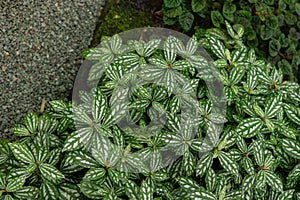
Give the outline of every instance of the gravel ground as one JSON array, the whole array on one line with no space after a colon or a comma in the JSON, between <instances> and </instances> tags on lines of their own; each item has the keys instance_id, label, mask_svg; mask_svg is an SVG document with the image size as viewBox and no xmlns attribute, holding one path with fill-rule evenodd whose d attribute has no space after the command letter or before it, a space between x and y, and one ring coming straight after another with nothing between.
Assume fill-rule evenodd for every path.
<instances>
[{"instance_id":1,"label":"gravel ground","mask_svg":"<svg viewBox=\"0 0 300 200\"><path fill-rule=\"evenodd\" d=\"M81 52L89 46L96 25L96 21L99 16L105 0L0 0L0 138L15 139L11 132L13 125L21 121L26 113L39 111L43 96L47 100L62 99L67 100L71 92L77 71L82 63L80 56Z\"/></svg>"}]
</instances>

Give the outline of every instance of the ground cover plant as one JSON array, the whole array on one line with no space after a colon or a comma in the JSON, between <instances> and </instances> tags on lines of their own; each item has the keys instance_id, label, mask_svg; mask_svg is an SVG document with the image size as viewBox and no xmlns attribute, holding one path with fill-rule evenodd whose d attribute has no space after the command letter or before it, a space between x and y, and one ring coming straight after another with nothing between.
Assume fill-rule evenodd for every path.
<instances>
[{"instance_id":1,"label":"ground cover plant","mask_svg":"<svg viewBox=\"0 0 300 200\"><path fill-rule=\"evenodd\" d=\"M40 116L34 113L28 113L23 123L16 125L13 132L21 139L15 142L1 141L0 156L0 199L166 199L224 199L274 199L279 200L300 199L300 146L299 142L300 122L300 86L295 82L284 80L282 71L255 55L255 50L246 46L242 40L244 29L241 25L232 26L225 20L226 33L218 29L208 29L202 35L183 42L174 36L162 41L158 38L154 38L147 42L136 40L123 44L118 34L112 37L97 48L91 49L87 57L95 62L90 71L89 82L98 84L96 88L89 92L80 92L81 103L74 103L57 100L50 102L50 107ZM211 60L196 51L198 43L204 47L213 59ZM210 84L219 80L224 86L221 91L210 90ZM117 126L125 123L135 125L127 128ZM166 146L170 156L162 156ZM218 70L213 72L209 65L214 65ZM164 124L158 119L165 119ZM152 123L151 129L146 128Z\"/></svg>"},{"instance_id":2,"label":"ground cover plant","mask_svg":"<svg viewBox=\"0 0 300 200\"><path fill-rule=\"evenodd\" d=\"M243 39L248 46L254 48L258 56L264 59L282 69L285 80L290 80L297 81L300 77L299 67L300 59L299 47L298 43L300 36L299 30L300 26L300 2L296 0L260 0L236 1L228 0L222 1L190 0L165 0L162 8L164 15L164 23L168 25L179 23L183 31L190 33L194 31L201 33L206 29L215 27L225 29L225 20L234 23L243 25L245 33Z\"/></svg>"}]
</instances>

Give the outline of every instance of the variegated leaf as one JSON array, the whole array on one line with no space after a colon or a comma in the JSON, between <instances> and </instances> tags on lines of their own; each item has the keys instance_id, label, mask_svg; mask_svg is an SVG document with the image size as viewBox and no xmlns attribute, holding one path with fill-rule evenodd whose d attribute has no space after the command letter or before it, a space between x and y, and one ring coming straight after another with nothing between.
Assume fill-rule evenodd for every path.
<instances>
[{"instance_id":1,"label":"variegated leaf","mask_svg":"<svg viewBox=\"0 0 300 200\"><path fill-rule=\"evenodd\" d=\"M212 165L213 161L213 158L211 153L209 153L205 155L201 157L201 158L198 162L196 168L196 175L202 177L206 172Z\"/></svg>"},{"instance_id":2,"label":"variegated leaf","mask_svg":"<svg viewBox=\"0 0 300 200\"><path fill-rule=\"evenodd\" d=\"M176 57L176 47L173 40L172 41L172 36L169 36L165 42L164 43L164 56L168 64L170 64L174 62Z\"/></svg>"},{"instance_id":3,"label":"variegated leaf","mask_svg":"<svg viewBox=\"0 0 300 200\"><path fill-rule=\"evenodd\" d=\"M277 176L273 171L265 170L264 172L266 180L266 183L270 186L271 186L273 190L281 192L283 189L283 184L280 178L278 177Z\"/></svg>"},{"instance_id":4,"label":"variegated leaf","mask_svg":"<svg viewBox=\"0 0 300 200\"><path fill-rule=\"evenodd\" d=\"M66 177L56 168L52 165L45 163L43 163L39 165L39 168L43 177L48 180L52 182L54 181L58 181Z\"/></svg>"},{"instance_id":5,"label":"variegated leaf","mask_svg":"<svg viewBox=\"0 0 300 200\"><path fill-rule=\"evenodd\" d=\"M298 125L300 125L300 113L298 109L297 111L297 108L292 105L288 104L284 104L284 110L289 119Z\"/></svg>"},{"instance_id":6,"label":"variegated leaf","mask_svg":"<svg viewBox=\"0 0 300 200\"><path fill-rule=\"evenodd\" d=\"M55 200L57 199L59 194L57 189L55 185L53 183L49 182L45 182L41 184L40 191L41 199L50 200Z\"/></svg>"},{"instance_id":7,"label":"variegated leaf","mask_svg":"<svg viewBox=\"0 0 300 200\"><path fill-rule=\"evenodd\" d=\"M299 142L286 138L285 137L282 141L283 150L289 155L297 159L300 159L300 146Z\"/></svg>"},{"instance_id":8,"label":"variegated leaf","mask_svg":"<svg viewBox=\"0 0 300 200\"><path fill-rule=\"evenodd\" d=\"M155 185L154 184L152 179L151 181L151 177L150 179L149 177L144 180L143 180L139 191L139 195L140 199L147 200L152 200L153 198L154 189Z\"/></svg>"},{"instance_id":9,"label":"variegated leaf","mask_svg":"<svg viewBox=\"0 0 300 200\"><path fill-rule=\"evenodd\" d=\"M282 101L282 97L281 95L278 95L274 96L270 96L267 100L266 106L265 109L265 113L268 118L272 118L276 116L277 113L281 107Z\"/></svg>"},{"instance_id":10,"label":"variegated leaf","mask_svg":"<svg viewBox=\"0 0 300 200\"><path fill-rule=\"evenodd\" d=\"M218 154L218 156L221 166L225 169L233 174L238 174L238 166L234 160L232 160L228 154L228 153L220 151Z\"/></svg>"},{"instance_id":11,"label":"variegated leaf","mask_svg":"<svg viewBox=\"0 0 300 200\"><path fill-rule=\"evenodd\" d=\"M30 163L34 163L35 161L34 155L33 154L29 148L24 144L16 143L10 143L9 146L12 151L14 155L19 161L24 162L29 164Z\"/></svg>"},{"instance_id":12,"label":"variegated leaf","mask_svg":"<svg viewBox=\"0 0 300 200\"><path fill-rule=\"evenodd\" d=\"M26 177L22 176L21 176L10 180L7 185L5 189L8 192L14 192L20 189L21 189L24 184L26 180Z\"/></svg>"},{"instance_id":13,"label":"variegated leaf","mask_svg":"<svg viewBox=\"0 0 300 200\"><path fill-rule=\"evenodd\" d=\"M249 138L255 136L260 130L263 124L261 119L257 118L248 118L244 120L238 125L236 132L242 136L242 137Z\"/></svg>"},{"instance_id":14,"label":"variegated leaf","mask_svg":"<svg viewBox=\"0 0 300 200\"><path fill-rule=\"evenodd\" d=\"M222 59L226 59L225 51L225 47L223 43L222 43L218 40L212 37L208 37L208 40L210 44L210 46L213 52L217 57Z\"/></svg>"}]
</instances>

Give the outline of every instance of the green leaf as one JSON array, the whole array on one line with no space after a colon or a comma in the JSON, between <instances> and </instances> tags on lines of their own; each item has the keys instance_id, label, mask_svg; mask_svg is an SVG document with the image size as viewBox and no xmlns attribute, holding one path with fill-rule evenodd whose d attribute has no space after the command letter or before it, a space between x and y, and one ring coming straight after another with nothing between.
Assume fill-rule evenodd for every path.
<instances>
[{"instance_id":1,"label":"green leaf","mask_svg":"<svg viewBox=\"0 0 300 200\"><path fill-rule=\"evenodd\" d=\"M291 13L289 12L285 14L284 17L286 23L291 26L295 25L295 24L297 21L297 17Z\"/></svg>"},{"instance_id":2,"label":"green leaf","mask_svg":"<svg viewBox=\"0 0 300 200\"><path fill-rule=\"evenodd\" d=\"M218 156L221 166L229 172L233 173L231 174L236 174L237 176L238 172L238 165L234 162L236 161L232 160L228 154L228 153L221 151L218 154Z\"/></svg>"},{"instance_id":3,"label":"green leaf","mask_svg":"<svg viewBox=\"0 0 300 200\"><path fill-rule=\"evenodd\" d=\"M182 1L184 0L164 0L164 5L169 8L172 8L177 7L184 2Z\"/></svg>"},{"instance_id":4,"label":"green leaf","mask_svg":"<svg viewBox=\"0 0 300 200\"><path fill-rule=\"evenodd\" d=\"M274 123L270 120L269 119L265 119L265 121L264 121L266 125L269 130L269 131L273 132L275 128L275 127Z\"/></svg>"},{"instance_id":5,"label":"green leaf","mask_svg":"<svg viewBox=\"0 0 300 200\"><path fill-rule=\"evenodd\" d=\"M99 164L89 152L83 151L76 151L74 154L74 159L77 165L81 166L85 168L94 168L99 166Z\"/></svg>"},{"instance_id":6,"label":"green leaf","mask_svg":"<svg viewBox=\"0 0 300 200\"><path fill-rule=\"evenodd\" d=\"M250 190L254 187L255 179L256 181L255 175L247 175L243 180L242 187L244 192L245 191L252 191Z\"/></svg>"},{"instance_id":7,"label":"green leaf","mask_svg":"<svg viewBox=\"0 0 300 200\"><path fill-rule=\"evenodd\" d=\"M191 4L193 12L201 12L206 6L206 0L192 0Z\"/></svg>"},{"instance_id":8,"label":"green leaf","mask_svg":"<svg viewBox=\"0 0 300 200\"><path fill-rule=\"evenodd\" d=\"M126 185L125 190L128 197L133 200L139 200L139 188L135 182L131 180L128 180L126 183Z\"/></svg>"},{"instance_id":9,"label":"green leaf","mask_svg":"<svg viewBox=\"0 0 300 200\"><path fill-rule=\"evenodd\" d=\"M24 184L26 180L26 177L22 176L21 177L17 177L9 181L6 187L6 191L9 192L14 192L20 189L21 189Z\"/></svg>"},{"instance_id":10,"label":"green leaf","mask_svg":"<svg viewBox=\"0 0 300 200\"><path fill-rule=\"evenodd\" d=\"M27 128L24 127L20 125L15 125L12 131L15 135L21 137L30 135L30 133Z\"/></svg>"},{"instance_id":11,"label":"green leaf","mask_svg":"<svg viewBox=\"0 0 300 200\"><path fill-rule=\"evenodd\" d=\"M281 47L280 42L277 40L273 39L269 41L269 51L270 55L274 57L277 56L277 55L280 51Z\"/></svg>"},{"instance_id":12,"label":"green leaf","mask_svg":"<svg viewBox=\"0 0 300 200\"><path fill-rule=\"evenodd\" d=\"M196 168L196 175L202 177L206 172L212 165L213 161L213 158L211 153L209 153L207 154L202 157L201 158L198 162Z\"/></svg>"},{"instance_id":13,"label":"green leaf","mask_svg":"<svg viewBox=\"0 0 300 200\"><path fill-rule=\"evenodd\" d=\"M154 184L152 180L149 177L142 181L142 182L139 193L140 199L150 200L153 199L154 188Z\"/></svg>"},{"instance_id":14,"label":"green leaf","mask_svg":"<svg viewBox=\"0 0 300 200\"><path fill-rule=\"evenodd\" d=\"M89 125L93 123L92 119L90 118L86 112L83 107L75 106L75 104L72 108L73 114L72 118L74 119L75 123L79 125L83 124L87 124Z\"/></svg>"},{"instance_id":15,"label":"green leaf","mask_svg":"<svg viewBox=\"0 0 300 200\"><path fill-rule=\"evenodd\" d=\"M265 114L261 107L256 104L254 106L253 104L253 109L257 115L258 114L261 118L265 117Z\"/></svg>"},{"instance_id":16,"label":"green leaf","mask_svg":"<svg viewBox=\"0 0 300 200\"><path fill-rule=\"evenodd\" d=\"M61 180L62 179L66 177L56 168L52 165L45 163L43 163L39 165L39 168L43 177L48 180L52 182Z\"/></svg>"},{"instance_id":17,"label":"green leaf","mask_svg":"<svg viewBox=\"0 0 300 200\"><path fill-rule=\"evenodd\" d=\"M25 186L20 189L14 192L14 197L15 197L19 199L33 199L38 195L39 189L32 186Z\"/></svg>"},{"instance_id":18,"label":"green leaf","mask_svg":"<svg viewBox=\"0 0 300 200\"><path fill-rule=\"evenodd\" d=\"M300 159L300 146L299 142L286 138L285 137L282 141L282 146L284 151L289 155L297 159Z\"/></svg>"},{"instance_id":19,"label":"green leaf","mask_svg":"<svg viewBox=\"0 0 300 200\"><path fill-rule=\"evenodd\" d=\"M247 60L247 48L243 47L238 49L234 51L233 52L231 57L231 61L237 64L237 65L241 62L243 62Z\"/></svg>"},{"instance_id":20,"label":"green leaf","mask_svg":"<svg viewBox=\"0 0 300 200\"><path fill-rule=\"evenodd\" d=\"M37 149L36 156L36 162L38 162L42 163L46 161L48 159L50 152L48 147L37 147L39 148L35 148Z\"/></svg>"},{"instance_id":21,"label":"green leaf","mask_svg":"<svg viewBox=\"0 0 300 200\"><path fill-rule=\"evenodd\" d=\"M29 113L25 116L24 120L24 124L30 133L33 133L31 134L35 133L38 123L38 118L37 114L33 113Z\"/></svg>"},{"instance_id":22,"label":"green leaf","mask_svg":"<svg viewBox=\"0 0 300 200\"><path fill-rule=\"evenodd\" d=\"M166 16L168 15L163 15L163 23L167 25L173 25L177 22L177 18L171 18Z\"/></svg>"},{"instance_id":23,"label":"green leaf","mask_svg":"<svg viewBox=\"0 0 300 200\"><path fill-rule=\"evenodd\" d=\"M244 119L238 126L236 132L242 136L242 137L249 138L255 136L261 128L263 124L261 120L262 119L256 118L246 118L248 119Z\"/></svg>"},{"instance_id":24,"label":"green leaf","mask_svg":"<svg viewBox=\"0 0 300 200\"><path fill-rule=\"evenodd\" d=\"M59 185L58 191L60 199L65 200L70 200L70 199L74 200L79 199L81 195L80 193L80 189L76 186L72 184L67 183L63 183Z\"/></svg>"},{"instance_id":25,"label":"green leaf","mask_svg":"<svg viewBox=\"0 0 300 200\"><path fill-rule=\"evenodd\" d=\"M206 30L206 35L209 36L213 37L219 40L224 40L226 39L226 35L221 30L217 28L211 28Z\"/></svg>"},{"instance_id":26,"label":"green leaf","mask_svg":"<svg viewBox=\"0 0 300 200\"><path fill-rule=\"evenodd\" d=\"M260 36L262 40L270 40L268 39L272 38L273 34L273 30L264 25L261 25L260 28Z\"/></svg>"},{"instance_id":27,"label":"green leaf","mask_svg":"<svg viewBox=\"0 0 300 200\"><path fill-rule=\"evenodd\" d=\"M277 200L292 200L293 199L293 195L295 191L294 189L290 189L292 190L287 190L282 192L278 197Z\"/></svg>"},{"instance_id":28,"label":"green leaf","mask_svg":"<svg viewBox=\"0 0 300 200\"><path fill-rule=\"evenodd\" d=\"M248 174L253 175L254 173L254 167L253 163L251 159L247 157L243 157L243 166L246 171Z\"/></svg>"},{"instance_id":29,"label":"green leaf","mask_svg":"<svg viewBox=\"0 0 300 200\"><path fill-rule=\"evenodd\" d=\"M178 133L180 130L181 129L180 120L178 116L179 115L175 115L172 113L167 112L167 123L168 121L167 127L172 131L176 133Z\"/></svg>"},{"instance_id":30,"label":"green leaf","mask_svg":"<svg viewBox=\"0 0 300 200\"><path fill-rule=\"evenodd\" d=\"M5 174L4 173L0 173L1 177L0 175L0 188L5 188L7 184L7 180Z\"/></svg>"},{"instance_id":31,"label":"green leaf","mask_svg":"<svg viewBox=\"0 0 300 200\"><path fill-rule=\"evenodd\" d=\"M228 34L233 38L236 38L236 35L232 27L228 21L226 20L225 19L225 23Z\"/></svg>"},{"instance_id":32,"label":"green leaf","mask_svg":"<svg viewBox=\"0 0 300 200\"><path fill-rule=\"evenodd\" d=\"M91 68L89 72L88 81L96 81L100 80L103 75L105 71L106 65L109 65L105 63L104 64L101 60L100 62L94 64ZM112 58L110 57L108 57L109 60ZM104 58L105 60L105 55ZM91 59L93 58L88 58ZM107 61L109 62L111 61L109 61Z\"/></svg>"},{"instance_id":33,"label":"green leaf","mask_svg":"<svg viewBox=\"0 0 300 200\"><path fill-rule=\"evenodd\" d=\"M85 180L91 180L89 181L97 180L101 179L106 174L106 170L103 168L93 168L89 169L86 173L83 178Z\"/></svg>"},{"instance_id":34,"label":"green leaf","mask_svg":"<svg viewBox=\"0 0 300 200\"><path fill-rule=\"evenodd\" d=\"M300 14L300 3L296 3L295 6L296 11L299 16Z\"/></svg>"},{"instance_id":35,"label":"green leaf","mask_svg":"<svg viewBox=\"0 0 300 200\"><path fill-rule=\"evenodd\" d=\"M198 190L200 189L200 186L193 180L189 178L184 177L180 177L178 180L178 182L180 185L180 186L184 188L184 190L188 191L190 193L188 194L193 194Z\"/></svg>"},{"instance_id":36,"label":"green leaf","mask_svg":"<svg viewBox=\"0 0 300 200\"><path fill-rule=\"evenodd\" d=\"M179 17L179 23L182 28L184 32L188 32L191 28L193 24L194 20L194 15L190 12L186 12L182 14Z\"/></svg>"},{"instance_id":37,"label":"green leaf","mask_svg":"<svg viewBox=\"0 0 300 200\"><path fill-rule=\"evenodd\" d=\"M236 10L236 5L233 3L229 1L225 1L224 5L223 6L223 15L225 15L227 13L234 13Z\"/></svg>"},{"instance_id":38,"label":"green leaf","mask_svg":"<svg viewBox=\"0 0 300 200\"><path fill-rule=\"evenodd\" d=\"M216 174L214 170L210 168L207 171L205 179L206 187L209 191L214 191L215 188L217 184Z\"/></svg>"},{"instance_id":39,"label":"green leaf","mask_svg":"<svg viewBox=\"0 0 300 200\"><path fill-rule=\"evenodd\" d=\"M1 198L0 196L1 200L16 200L9 194L6 195L2 197Z\"/></svg>"},{"instance_id":40,"label":"green leaf","mask_svg":"<svg viewBox=\"0 0 300 200\"><path fill-rule=\"evenodd\" d=\"M213 52L218 58L227 59L225 53L225 47L223 43L222 43L218 40L212 37L208 37L208 40L210 44L211 49Z\"/></svg>"},{"instance_id":41,"label":"green leaf","mask_svg":"<svg viewBox=\"0 0 300 200\"><path fill-rule=\"evenodd\" d=\"M8 175L7 179L8 181L12 179L14 179L18 177L27 177L28 175L28 171L27 173L26 168L13 168L15 169L11 169Z\"/></svg>"},{"instance_id":42,"label":"green leaf","mask_svg":"<svg viewBox=\"0 0 300 200\"><path fill-rule=\"evenodd\" d=\"M93 131L91 127L89 127L85 128L79 129L69 135L65 142L63 149L63 151L73 151L79 149L84 145L83 141L87 142L88 141L89 141L92 135Z\"/></svg>"},{"instance_id":43,"label":"green leaf","mask_svg":"<svg viewBox=\"0 0 300 200\"><path fill-rule=\"evenodd\" d=\"M282 103L282 97L281 95L277 95L275 96L269 96L269 98L267 99L265 111L266 115L268 118L272 118L275 117L281 107Z\"/></svg>"},{"instance_id":44,"label":"green leaf","mask_svg":"<svg viewBox=\"0 0 300 200\"><path fill-rule=\"evenodd\" d=\"M53 200L56 200L57 199L59 194L57 189L55 185L50 182L43 182L41 185L40 189L41 195L40 193L41 199Z\"/></svg>"},{"instance_id":45,"label":"green leaf","mask_svg":"<svg viewBox=\"0 0 300 200\"><path fill-rule=\"evenodd\" d=\"M34 155L32 153L29 149L25 144L15 143L10 143L9 146L12 151L14 155L18 160L29 164L30 163L34 163L35 161Z\"/></svg>"},{"instance_id":46,"label":"green leaf","mask_svg":"<svg viewBox=\"0 0 300 200\"><path fill-rule=\"evenodd\" d=\"M146 99L136 99L130 106L131 108L139 110L144 109L145 109L150 105L150 101Z\"/></svg>"},{"instance_id":47,"label":"green leaf","mask_svg":"<svg viewBox=\"0 0 300 200\"><path fill-rule=\"evenodd\" d=\"M278 17L274 15L271 15L266 17L266 21L265 22L267 26L275 31L276 28L277 30L278 26Z\"/></svg>"},{"instance_id":48,"label":"green leaf","mask_svg":"<svg viewBox=\"0 0 300 200\"><path fill-rule=\"evenodd\" d=\"M266 184L266 180L264 170L260 170L256 175L255 182L255 188L264 188Z\"/></svg>"},{"instance_id":49,"label":"green leaf","mask_svg":"<svg viewBox=\"0 0 300 200\"><path fill-rule=\"evenodd\" d=\"M273 190L281 192L283 191L283 184L279 177L276 176L273 171L265 170L264 172L267 184L272 187Z\"/></svg>"},{"instance_id":50,"label":"green leaf","mask_svg":"<svg viewBox=\"0 0 300 200\"><path fill-rule=\"evenodd\" d=\"M224 19L222 15L219 11L211 11L211 19L214 26L220 28L220 25L224 23Z\"/></svg>"},{"instance_id":51,"label":"green leaf","mask_svg":"<svg viewBox=\"0 0 300 200\"><path fill-rule=\"evenodd\" d=\"M62 153L61 148L55 148L57 149L53 149L50 153L50 155L49 155L47 163L52 165L56 165L60 160L61 157L60 157Z\"/></svg>"},{"instance_id":52,"label":"green leaf","mask_svg":"<svg viewBox=\"0 0 300 200\"><path fill-rule=\"evenodd\" d=\"M264 144L261 142L263 141L257 140L253 142L253 149L254 157L256 162L260 167L263 166L264 162Z\"/></svg>"},{"instance_id":53,"label":"green leaf","mask_svg":"<svg viewBox=\"0 0 300 200\"><path fill-rule=\"evenodd\" d=\"M96 123L101 121L105 115L106 114L107 106L106 97L98 90L96 90L95 93L95 98L94 96L92 111L93 117Z\"/></svg>"},{"instance_id":54,"label":"green leaf","mask_svg":"<svg viewBox=\"0 0 300 200\"><path fill-rule=\"evenodd\" d=\"M288 118L292 121L298 125L300 125L300 113L296 108L295 106L288 104L284 104L284 110Z\"/></svg>"},{"instance_id":55,"label":"green leaf","mask_svg":"<svg viewBox=\"0 0 300 200\"><path fill-rule=\"evenodd\" d=\"M103 197L103 196L107 195L108 191L107 191L103 188L103 184L102 182L98 182L82 181L80 185L80 191L87 197L93 199L102 199Z\"/></svg>"},{"instance_id":56,"label":"green leaf","mask_svg":"<svg viewBox=\"0 0 300 200\"><path fill-rule=\"evenodd\" d=\"M153 39L148 42L146 44L143 51L145 57L149 57L151 55L158 49L161 42L161 40L159 39Z\"/></svg>"},{"instance_id":57,"label":"green leaf","mask_svg":"<svg viewBox=\"0 0 300 200\"><path fill-rule=\"evenodd\" d=\"M286 179L287 181L286 187L291 188L292 188L296 185L297 185L298 180L300 179L300 164L297 164L289 173Z\"/></svg>"},{"instance_id":58,"label":"green leaf","mask_svg":"<svg viewBox=\"0 0 300 200\"><path fill-rule=\"evenodd\" d=\"M217 199L214 194L210 192L205 190L205 189L201 187L193 180L188 178L182 177L181 176L178 180L178 182L180 185L186 192L188 196L188 198L193 199L200 199L211 200L215 200Z\"/></svg>"},{"instance_id":59,"label":"green leaf","mask_svg":"<svg viewBox=\"0 0 300 200\"><path fill-rule=\"evenodd\" d=\"M244 67L238 66L234 67L230 72L229 77L231 84L238 84L243 77L245 73L245 71Z\"/></svg>"},{"instance_id":60,"label":"green leaf","mask_svg":"<svg viewBox=\"0 0 300 200\"><path fill-rule=\"evenodd\" d=\"M196 163L196 160L192 153L191 153L188 151L186 151L183 156L182 161L182 166L186 172L189 177L192 173L193 174Z\"/></svg>"}]
</instances>

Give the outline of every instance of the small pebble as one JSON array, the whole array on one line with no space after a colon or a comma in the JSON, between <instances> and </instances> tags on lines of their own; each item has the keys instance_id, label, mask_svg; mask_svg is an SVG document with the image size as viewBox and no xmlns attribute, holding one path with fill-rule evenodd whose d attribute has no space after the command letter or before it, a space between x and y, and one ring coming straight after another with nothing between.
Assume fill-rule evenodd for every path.
<instances>
[{"instance_id":1,"label":"small pebble","mask_svg":"<svg viewBox=\"0 0 300 200\"><path fill-rule=\"evenodd\" d=\"M81 65L81 59L79 59L82 52L87 49L91 41L96 24L96 20L100 16L105 0L47 0L43 1L21 0L0 0L0 99L0 139L4 139L15 140L16 138L11 132L12 128L16 123L20 122L27 113L32 111L39 112L41 100L45 95L47 101L58 99L68 100L76 75L77 71Z\"/></svg>"}]
</instances>

